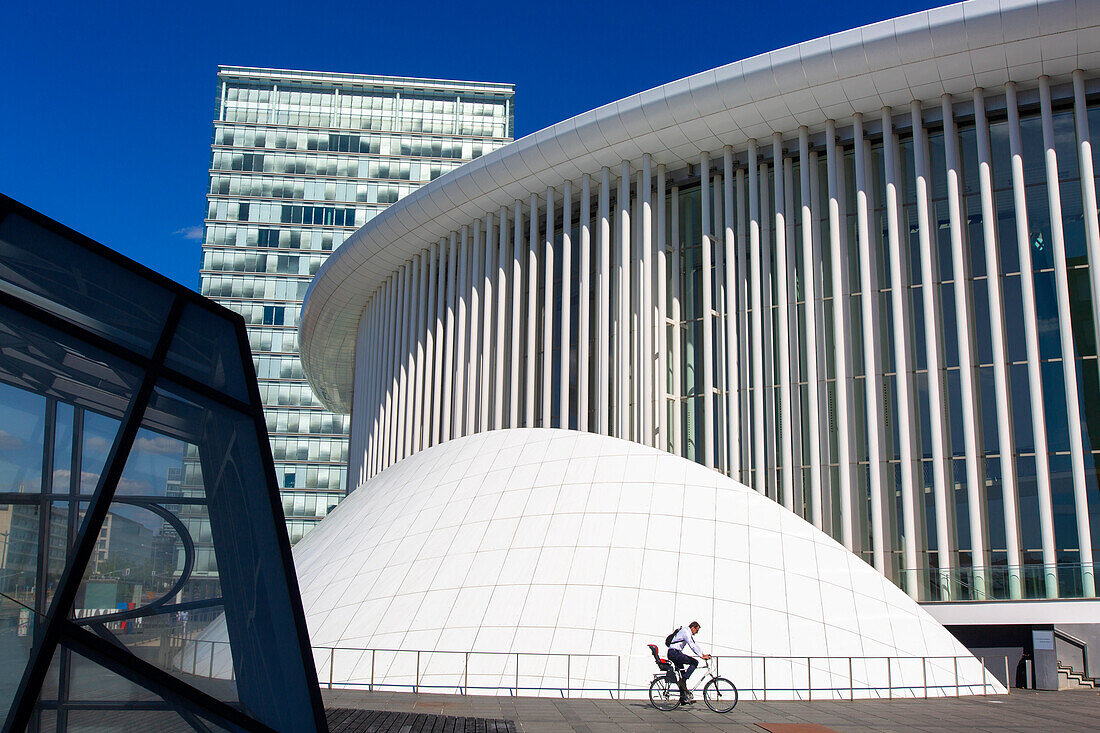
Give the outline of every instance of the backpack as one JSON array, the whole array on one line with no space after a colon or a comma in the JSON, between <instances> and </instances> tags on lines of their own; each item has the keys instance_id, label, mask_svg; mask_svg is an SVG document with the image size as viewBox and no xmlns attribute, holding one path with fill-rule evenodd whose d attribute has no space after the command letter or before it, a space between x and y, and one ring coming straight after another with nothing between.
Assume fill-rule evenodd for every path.
<instances>
[{"instance_id":1,"label":"backpack","mask_svg":"<svg viewBox=\"0 0 1100 733\"><path fill-rule=\"evenodd\" d=\"M673 640L676 635L683 627L682 626L676 628L673 632L666 637L665 641L665 645L670 646Z\"/></svg>"}]
</instances>

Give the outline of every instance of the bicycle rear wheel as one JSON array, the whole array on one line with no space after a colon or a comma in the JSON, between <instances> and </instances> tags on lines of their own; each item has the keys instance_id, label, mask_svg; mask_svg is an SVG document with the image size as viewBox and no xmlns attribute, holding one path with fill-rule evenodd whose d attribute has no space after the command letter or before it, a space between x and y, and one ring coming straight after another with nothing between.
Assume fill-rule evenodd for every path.
<instances>
[{"instance_id":1,"label":"bicycle rear wheel","mask_svg":"<svg viewBox=\"0 0 1100 733\"><path fill-rule=\"evenodd\" d=\"M730 680L720 677L716 677L706 684L703 691L704 701L711 710L718 713L726 713L732 711L738 701L738 693L737 689Z\"/></svg>"},{"instance_id":2,"label":"bicycle rear wheel","mask_svg":"<svg viewBox=\"0 0 1100 733\"><path fill-rule=\"evenodd\" d=\"M666 711L674 710L679 704L679 692L678 687L662 676L653 680L649 689L649 698L652 705L659 710Z\"/></svg>"}]
</instances>

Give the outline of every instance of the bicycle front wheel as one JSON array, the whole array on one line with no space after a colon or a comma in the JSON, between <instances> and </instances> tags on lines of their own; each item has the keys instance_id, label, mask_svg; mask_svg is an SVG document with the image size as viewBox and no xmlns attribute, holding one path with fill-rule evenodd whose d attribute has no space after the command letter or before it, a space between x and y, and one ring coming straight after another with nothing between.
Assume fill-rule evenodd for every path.
<instances>
[{"instance_id":1,"label":"bicycle front wheel","mask_svg":"<svg viewBox=\"0 0 1100 733\"><path fill-rule=\"evenodd\" d=\"M703 691L704 701L711 710L718 713L726 713L732 711L738 701L738 693L737 689L730 680L720 677L716 677L706 684Z\"/></svg>"},{"instance_id":2,"label":"bicycle front wheel","mask_svg":"<svg viewBox=\"0 0 1100 733\"><path fill-rule=\"evenodd\" d=\"M649 698L652 705L659 710L664 711L670 711L675 709L679 704L679 691L675 684L669 682L666 677L660 677L652 681L649 690Z\"/></svg>"}]
</instances>

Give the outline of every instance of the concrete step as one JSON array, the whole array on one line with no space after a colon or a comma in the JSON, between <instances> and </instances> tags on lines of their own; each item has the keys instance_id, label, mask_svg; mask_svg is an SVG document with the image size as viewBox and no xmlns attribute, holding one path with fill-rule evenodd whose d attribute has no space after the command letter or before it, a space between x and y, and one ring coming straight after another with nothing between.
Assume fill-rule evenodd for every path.
<instances>
[{"instance_id":1,"label":"concrete step","mask_svg":"<svg viewBox=\"0 0 1100 733\"><path fill-rule=\"evenodd\" d=\"M1059 690L1082 689L1095 689L1100 686L1100 680L1087 677L1083 674L1063 665L1058 664Z\"/></svg>"}]
</instances>

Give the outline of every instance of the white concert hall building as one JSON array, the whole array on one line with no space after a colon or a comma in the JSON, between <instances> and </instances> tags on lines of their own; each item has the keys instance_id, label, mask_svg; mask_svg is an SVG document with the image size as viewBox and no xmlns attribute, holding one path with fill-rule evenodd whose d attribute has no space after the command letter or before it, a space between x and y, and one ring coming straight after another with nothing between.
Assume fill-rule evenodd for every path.
<instances>
[{"instance_id":1,"label":"white concert hall building","mask_svg":"<svg viewBox=\"0 0 1100 733\"><path fill-rule=\"evenodd\" d=\"M990 692L1017 681L1016 664L1046 629L1059 639L1100 640L1093 553L1100 545L1099 233L1091 130L1100 134L1100 4L1083 0L972 0L816 39L684 78L576 116L485 155L404 197L356 232L321 268L307 293L300 326L301 359L310 384L329 409L351 415L349 498L294 549L314 646L421 651L416 670L397 653L370 660L371 674L420 685L499 688L644 689L655 669L643 646L694 618L738 686L813 697ZM368 655L333 653L318 676L364 684ZM500 652L474 673L442 652ZM976 657L995 650L1004 658L984 669Z\"/></svg>"}]
</instances>

